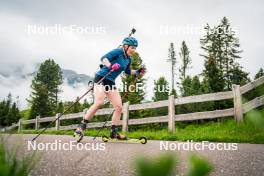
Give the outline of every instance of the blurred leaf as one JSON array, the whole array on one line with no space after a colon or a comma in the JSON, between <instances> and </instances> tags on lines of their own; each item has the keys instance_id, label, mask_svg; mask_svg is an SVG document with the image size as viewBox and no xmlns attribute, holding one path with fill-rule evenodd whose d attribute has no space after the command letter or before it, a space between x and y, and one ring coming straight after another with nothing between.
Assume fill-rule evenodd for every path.
<instances>
[{"instance_id":1,"label":"blurred leaf","mask_svg":"<svg viewBox=\"0 0 264 176\"><path fill-rule=\"evenodd\" d=\"M165 154L158 157L159 158L152 159L144 157L137 159L136 164L136 172L138 176L168 176L173 174L173 171L176 165L176 160L174 156L174 155L169 154Z\"/></svg>"},{"instance_id":2,"label":"blurred leaf","mask_svg":"<svg viewBox=\"0 0 264 176\"><path fill-rule=\"evenodd\" d=\"M246 117L250 123L252 123L256 128L260 129L264 129L264 118L262 116L261 112L260 112L256 110L252 110L252 111L248 113Z\"/></svg>"},{"instance_id":3,"label":"blurred leaf","mask_svg":"<svg viewBox=\"0 0 264 176\"><path fill-rule=\"evenodd\" d=\"M204 176L209 175L209 173L213 170L213 166L205 159L201 157L197 157L199 156L193 154L190 158L190 162L191 166L190 170L188 174L188 176Z\"/></svg>"}]
</instances>

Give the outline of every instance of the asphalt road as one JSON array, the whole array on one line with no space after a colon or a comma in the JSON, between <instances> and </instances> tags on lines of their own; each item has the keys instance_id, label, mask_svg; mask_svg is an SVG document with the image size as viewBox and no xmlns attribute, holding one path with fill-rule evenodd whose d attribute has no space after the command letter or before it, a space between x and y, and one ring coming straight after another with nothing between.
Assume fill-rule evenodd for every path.
<instances>
[{"instance_id":1,"label":"asphalt road","mask_svg":"<svg viewBox=\"0 0 264 176\"><path fill-rule=\"evenodd\" d=\"M40 160L30 175L64 175L89 175L93 176L114 175L120 176L135 175L135 159L141 156L146 157L154 157L167 152L166 150L160 150L161 145L160 141L150 141L146 144L118 143L103 143L99 137L93 144L91 137L85 137L79 146L70 149L70 141L73 141L73 137L64 135L41 135L37 140L35 147L39 149ZM174 169L178 170L179 175L183 175L187 172L189 165L188 159L191 154L195 153L208 159L214 166L214 170L211 175L219 176L238 175L242 176L245 175L264 176L264 144L237 144L237 150L231 150L227 151L221 150L210 150L207 148L203 150L195 151L179 149L175 151L175 146L183 142L171 141L167 145L171 147L169 152L179 159L179 165ZM28 153L32 153L34 150L34 143L29 144L28 141L33 138L34 135L28 135L22 134L9 136L5 135L6 145L10 149L17 144L20 148L19 153L20 157ZM230 143L211 143L213 144L223 146L230 146ZM165 144L163 140L163 149L164 149ZM57 143L57 148L55 148L55 143ZM77 143L72 142L73 145Z\"/></svg>"}]
</instances>

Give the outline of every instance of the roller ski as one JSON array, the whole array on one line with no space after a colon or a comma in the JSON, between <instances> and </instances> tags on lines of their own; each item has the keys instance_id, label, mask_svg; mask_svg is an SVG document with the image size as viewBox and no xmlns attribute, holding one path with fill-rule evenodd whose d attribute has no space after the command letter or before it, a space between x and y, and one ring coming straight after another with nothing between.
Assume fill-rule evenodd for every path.
<instances>
[{"instance_id":1,"label":"roller ski","mask_svg":"<svg viewBox=\"0 0 264 176\"><path fill-rule=\"evenodd\" d=\"M114 142L129 143L137 143L146 144L147 142L147 138L142 136L143 137L141 137L137 139L125 138L127 139L120 139L108 137L104 135L103 137L102 135L102 141L105 142Z\"/></svg>"},{"instance_id":2,"label":"roller ski","mask_svg":"<svg viewBox=\"0 0 264 176\"><path fill-rule=\"evenodd\" d=\"M106 135L102 136L102 141L105 142L117 142L132 143L137 143L146 144L147 142L147 138L145 137L141 137L138 139L131 139L126 136L122 134L117 131L117 128L113 128L115 129L111 129L110 137L104 136Z\"/></svg>"}]
</instances>

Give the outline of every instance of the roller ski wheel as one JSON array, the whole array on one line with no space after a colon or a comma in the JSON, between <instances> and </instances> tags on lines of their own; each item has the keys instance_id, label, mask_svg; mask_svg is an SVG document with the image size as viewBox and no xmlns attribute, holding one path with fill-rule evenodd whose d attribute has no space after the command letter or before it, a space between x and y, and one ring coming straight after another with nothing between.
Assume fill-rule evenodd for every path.
<instances>
[{"instance_id":1,"label":"roller ski wheel","mask_svg":"<svg viewBox=\"0 0 264 176\"><path fill-rule=\"evenodd\" d=\"M146 144L147 142L147 138L142 136L142 137L139 138L139 140L142 144Z\"/></svg>"},{"instance_id":2,"label":"roller ski wheel","mask_svg":"<svg viewBox=\"0 0 264 176\"><path fill-rule=\"evenodd\" d=\"M132 143L137 143L146 144L147 142L147 138L145 137L141 137L138 139L129 139L131 138L123 139L111 138L104 135L103 137L102 135L102 141L105 142L117 142Z\"/></svg>"},{"instance_id":3,"label":"roller ski wheel","mask_svg":"<svg viewBox=\"0 0 264 176\"><path fill-rule=\"evenodd\" d=\"M84 135L83 134L81 131L75 131L73 136L76 140L78 144L82 139Z\"/></svg>"},{"instance_id":4,"label":"roller ski wheel","mask_svg":"<svg viewBox=\"0 0 264 176\"><path fill-rule=\"evenodd\" d=\"M110 139L106 136L102 136L102 141L104 142L108 142L109 140Z\"/></svg>"}]
</instances>

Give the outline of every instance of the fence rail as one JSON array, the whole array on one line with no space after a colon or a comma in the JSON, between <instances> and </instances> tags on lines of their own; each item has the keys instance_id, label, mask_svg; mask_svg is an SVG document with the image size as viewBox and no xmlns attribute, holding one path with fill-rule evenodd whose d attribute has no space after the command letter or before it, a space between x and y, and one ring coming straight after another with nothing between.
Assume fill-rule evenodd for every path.
<instances>
[{"instance_id":1,"label":"fence rail","mask_svg":"<svg viewBox=\"0 0 264 176\"><path fill-rule=\"evenodd\" d=\"M256 88L264 83L264 76L243 86L235 85L232 86L232 91L221 92L198 95L178 98L175 99L173 95L167 100L137 104L129 105L129 102L124 103L122 111L123 117L119 124L122 125L122 131L128 131L128 126L131 125L147 124L156 123L160 123L164 122L168 123L168 128L169 132L174 132L175 125L175 121L188 121L208 119L223 118L227 117L234 116L236 121L243 121L243 114L251 110L260 106L264 105L264 95L256 98L242 105L242 95ZM225 100L228 99L233 99L234 107L229 109L211 111L199 112L184 114L175 114L175 106L184 104L204 102L213 101ZM164 116L153 117L149 117L137 119L129 119L129 111L147 109L161 108L162 107L168 107L168 115ZM35 124L35 129L39 131L39 124L45 122L49 122L55 120L58 115L52 117L48 117L40 118L38 115L35 119L27 120L22 120L20 119L18 123L5 128L4 131L11 130L18 127L18 131L22 130L23 124ZM74 124L66 126L60 126L60 120L78 119L83 117L87 109L82 112L76 113L63 115L60 119L56 121L55 127L49 128L49 130L66 130L75 129L78 124ZM112 108L106 108L100 109L96 112L96 115L104 115L111 114L114 109ZM88 128L94 128L101 127L104 122L96 122L90 123ZM110 126L112 121L108 121L105 126Z\"/></svg>"}]
</instances>

